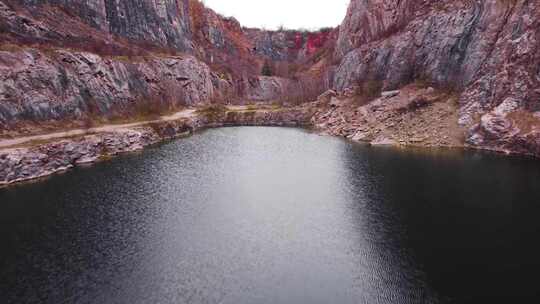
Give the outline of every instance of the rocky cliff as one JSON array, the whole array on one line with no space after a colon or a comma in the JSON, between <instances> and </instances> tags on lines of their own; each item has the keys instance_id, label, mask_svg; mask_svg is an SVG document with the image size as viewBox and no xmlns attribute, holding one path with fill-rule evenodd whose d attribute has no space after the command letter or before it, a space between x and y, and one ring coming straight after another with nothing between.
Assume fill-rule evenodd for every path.
<instances>
[{"instance_id":1,"label":"rocky cliff","mask_svg":"<svg viewBox=\"0 0 540 304\"><path fill-rule=\"evenodd\" d=\"M162 0L158 1L138 0L123 1L117 0L19 0L10 2L14 5L18 4L35 14L42 10L52 9L56 10L61 9L70 13L96 29L108 33L131 39L155 43L157 45L166 46L183 51L187 51L193 48L191 41L192 32L190 27L188 5L188 0Z\"/></svg>"},{"instance_id":2,"label":"rocky cliff","mask_svg":"<svg viewBox=\"0 0 540 304\"><path fill-rule=\"evenodd\" d=\"M466 142L472 146L504 151L525 152L540 155L540 56L538 52L540 33L540 6L537 1L515 0L457 1L385 0L352 0L345 20L341 26L335 54L343 59L336 72L334 87L340 91L367 83L375 83L384 90L396 89L413 82L423 82L445 90L450 90L459 96L459 123L466 128Z\"/></svg>"},{"instance_id":3,"label":"rocky cliff","mask_svg":"<svg viewBox=\"0 0 540 304\"><path fill-rule=\"evenodd\" d=\"M0 98L0 124L8 127L22 121L66 121L87 118L120 118L127 115L132 116L190 105L202 104L210 100L213 94L212 74L207 66L191 56L159 58L155 57L142 58L138 60L125 60L121 58L105 58L91 53L60 50L43 51L32 49L19 49L21 50L0 51L0 90L3 94Z\"/></svg>"},{"instance_id":4,"label":"rocky cliff","mask_svg":"<svg viewBox=\"0 0 540 304\"><path fill-rule=\"evenodd\" d=\"M540 3L524 0L400 0L352 0L345 19L339 28L310 33L283 30L271 31L244 28L235 19L222 17L196 0L132 1L104 0L0 0L0 131L14 135L41 131L50 126L64 127L69 123L131 118L207 103L246 103L252 101L300 103L315 100L318 94L333 87L338 95L323 105L313 121L333 134L371 141L402 143L418 142L422 133L430 133L426 138L430 145L460 145L500 151L540 155L540 36ZM381 97L381 91L400 90L395 98ZM438 134L449 139L439 141Z\"/></svg>"},{"instance_id":5,"label":"rocky cliff","mask_svg":"<svg viewBox=\"0 0 540 304\"><path fill-rule=\"evenodd\" d=\"M243 29L235 19L222 17L196 0L137 1L81 0L1 0L0 5L0 127L1 132L37 132L46 127L65 125L69 122L85 123L115 119L128 119L139 116L175 110L183 106L201 105L213 102L241 104L254 101L285 102L314 98L327 87L313 84L317 77L294 72L281 73L273 72L271 76L261 76L262 65L268 61L273 67L276 57L282 58L284 66L297 61L296 53L304 54L302 58L308 58L325 45L328 35L324 34L315 44L312 38L300 41L294 45L278 43L264 46L264 52L256 50L266 32Z\"/></svg>"}]
</instances>

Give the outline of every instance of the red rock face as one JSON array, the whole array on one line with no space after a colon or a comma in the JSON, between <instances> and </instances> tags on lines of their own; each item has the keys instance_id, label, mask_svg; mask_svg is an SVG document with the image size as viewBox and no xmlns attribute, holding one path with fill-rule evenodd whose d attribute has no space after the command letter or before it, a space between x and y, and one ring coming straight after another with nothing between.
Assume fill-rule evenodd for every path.
<instances>
[{"instance_id":1,"label":"red rock face","mask_svg":"<svg viewBox=\"0 0 540 304\"><path fill-rule=\"evenodd\" d=\"M323 48L330 39L331 34L332 36L332 31L321 31L323 32L315 33L309 33L307 38L306 47L306 54L311 55L318 51L319 49Z\"/></svg>"}]
</instances>

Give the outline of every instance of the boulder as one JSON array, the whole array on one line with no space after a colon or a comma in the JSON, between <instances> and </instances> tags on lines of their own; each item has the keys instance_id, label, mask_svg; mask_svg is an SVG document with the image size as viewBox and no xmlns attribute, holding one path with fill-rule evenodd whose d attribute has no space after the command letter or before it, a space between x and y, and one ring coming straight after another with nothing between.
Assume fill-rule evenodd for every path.
<instances>
[{"instance_id":1,"label":"boulder","mask_svg":"<svg viewBox=\"0 0 540 304\"><path fill-rule=\"evenodd\" d=\"M394 90L392 91L386 91L381 93L381 97L382 97L386 99L388 99L399 95L400 93L400 91L398 90Z\"/></svg>"},{"instance_id":2,"label":"boulder","mask_svg":"<svg viewBox=\"0 0 540 304\"><path fill-rule=\"evenodd\" d=\"M332 90L328 90L317 98L317 102L322 103L328 103L333 99L331 98L335 98L337 95L336 91Z\"/></svg>"},{"instance_id":3,"label":"boulder","mask_svg":"<svg viewBox=\"0 0 540 304\"><path fill-rule=\"evenodd\" d=\"M380 135L372 141L371 140L371 145L376 146L395 146L399 144L394 140L387 137L383 135Z\"/></svg>"}]
</instances>

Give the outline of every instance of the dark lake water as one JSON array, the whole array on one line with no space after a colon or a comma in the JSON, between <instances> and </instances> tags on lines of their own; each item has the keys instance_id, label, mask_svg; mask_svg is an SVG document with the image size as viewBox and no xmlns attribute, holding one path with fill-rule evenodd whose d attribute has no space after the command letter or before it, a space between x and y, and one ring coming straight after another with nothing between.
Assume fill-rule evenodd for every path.
<instances>
[{"instance_id":1,"label":"dark lake water","mask_svg":"<svg viewBox=\"0 0 540 304\"><path fill-rule=\"evenodd\" d=\"M489 299L533 297L539 291L538 278L540 259L540 161L475 152L440 151L436 152L373 148L299 130L280 128L226 128L206 131L189 138L168 143L86 168L80 168L44 181L0 190L0 303L394 303L479 303Z\"/></svg>"}]
</instances>

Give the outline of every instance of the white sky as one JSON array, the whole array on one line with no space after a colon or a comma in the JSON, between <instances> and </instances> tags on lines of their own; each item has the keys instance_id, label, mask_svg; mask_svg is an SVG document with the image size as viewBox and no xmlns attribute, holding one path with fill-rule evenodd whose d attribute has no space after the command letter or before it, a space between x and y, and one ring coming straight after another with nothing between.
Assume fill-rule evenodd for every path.
<instances>
[{"instance_id":1,"label":"white sky","mask_svg":"<svg viewBox=\"0 0 540 304\"><path fill-rule=\"evenodd\" d=\"M271 29L275 29L282 25L290 29L317 29L323 27L334 27L340 24L344 18L350 0L203 0L206 6L227 17L233 16L244 26Z\"/></svg>"}]
</instances>

